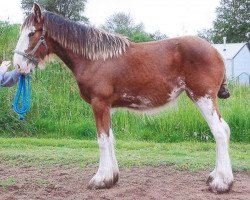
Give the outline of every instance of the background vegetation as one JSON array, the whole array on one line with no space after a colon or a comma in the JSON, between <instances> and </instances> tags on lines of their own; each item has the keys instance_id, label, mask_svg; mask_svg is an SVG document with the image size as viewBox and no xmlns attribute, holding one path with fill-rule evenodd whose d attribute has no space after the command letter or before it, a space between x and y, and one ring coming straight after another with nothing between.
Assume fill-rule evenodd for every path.
<instances>
[{"instance_id":1,"label":"background vegetation","mask_svg":"<svg viewBox=\"0 0 250 200\"><path fill-rule=\"evenodd\" d=\"M0 137L34 137L57 138L90 139L95 138L95 126L91 108L80 97L74 78L70 72L61 61L56 59L48 64L46 69L42 71L36 71L32 76L32 105L31 110L28 114L25 121L19 121L17 116L13 111L11 107L16 89L15 87L10 89L2 88L0 91L0 107L1 111L0 120ZM113 127L117 138L125 140L142 140L160 142L201 141L214 140L206 123L201 115L190 100L183 94L179 99L175 108L154 117L143 115L138 115L125 111L119 111L113 114ZM231 84L230 88L232 95L230 99L219 102L221 112L225 119L229 123L232 132L231 137L232 141L250 142L250 88ZM165 36L160 33L151 36L144 31L143 24L134 24L133 20L130 16L123 13L112 15L103 26L110 31L119 32L127 35L135 41L153 40L160 39ZM18 37L19 25L11 25L5 22L0 22L0 56L0 62L3 59L12 60L12 52L17 42Z\"/></svg>"},{"instance_id":2,"label":"background vegetation","mask_svg":"<svg viewBox=\"0 0 250 200\"><path fill-rule=\"evenodd\" d=\"M5 60L12 60L13 51L17 43L17 42L19 35L18 33L20 28L20 25L12 25L7 22L4 22L0 21L0 61Z\"/></svg>"},{"instance_id":3,"label":"background vegetation","mask_svg":"<svg viewBox=\"0 0 250 200\"><path fill-rule=\"evenodd\" d=\"M232 43L248 42L248 45L250 45L250 0L220 0L220 4L216 10L216 18L213 23L213 28L207 29L200 31L198 35L203 38L211 42L216 43L223 43L223 37L227 37L227 42Z\"/></svg>"},{"instance_id":4,"label":"background vegetation","mask_svg":"<svg viewBox=\"0 0 250 200\"><path fill-rule=\"evenodd\" d=\"M87 139L95 139L95 124L90 106L81 100L76 83L70 71L64 66L62 62L57 59L48 64L46 70L37 70L32 76L32 105L31 110L28 114L25 121L19 121L17 116L13 111L11 107L15 93L17 87L11 88L2 88L0 91L0 106L1 110L0 121L0 129L1 137L31 137ZM192 102L183 94L179 99L178 106L165 112L155 116L139 115L123 110L113 114L113 127L117 138L127 140L140 140L160 142L199 141L213 140L211 133L205 121ZM250 111L249 107L250 103L250 88L242 86L232 85L230 86L232 97L227 100L219 101L221 111L224 117L231 127L232 133L231 140L235 141L250 142Z\"/></svg>"},{"instance_id":5,"label":"background vegetation","mask_svg":"<svg viewBox=\"0 0 250 200\"><path fill-rule=\"evenodd\" d=\"M75 21L79 21L84 23L88 23L88 18L83 15L83 14L87 0L39 0L21 0L21 5L25 15L27 16L31 12L33 5L34 2L39 3L40 6L41 4L42 9L56 13L69 19Z\"/></svg>"},{"instance_id":6,"label":"background vegetation","mask_svg":"<svg viewBox=\"0 0 250 200\"><path fill-rule=\"evenodd\" d=\"M11 107L16 88L6 89L1 89L0 92L1 113L0 118L0 130L1 136L23 137L27 136L57 138L92 139L95 138L95 125L90 106L81 99L74 79L68 69L58 61L54 61L48 65L46 69L42 71L37 71L32 76L32 105L31 110L28 114L25 121L19 121L17 116L13 111ZM161 142L194 141L202 141L213 140L211 133L205 121L192 102L183 94L179 99L177 107L155 116L139 115L125 111L119 111L113 114L113 126L117 139L134 140L141 140ZM232 133L231 137L232 141L241 141L250 142L250 111L249 107L250 103L250 88L242 86L231 86L232 97L229 100L219 101L221 112L225 119L230 125Z\"/></svg>"},{"instance_id":7,"label":"background vegetation","mask_svg":"<svg viewBox=\"0 0 250 200\"><path fill-rule=\"evenodd\" d=\"M110 32L113 32L121 34L127 36L131 41L136 42L144 42L157 40L166 39L167 37L166 35L161 33L160 31L156 31L155 33L147 33L144 29L144 25L143 23L135 24L133 19L131 15L121 12L113 14L109 17L101 28L102 28Z\"/></svg>"}]
</instances>

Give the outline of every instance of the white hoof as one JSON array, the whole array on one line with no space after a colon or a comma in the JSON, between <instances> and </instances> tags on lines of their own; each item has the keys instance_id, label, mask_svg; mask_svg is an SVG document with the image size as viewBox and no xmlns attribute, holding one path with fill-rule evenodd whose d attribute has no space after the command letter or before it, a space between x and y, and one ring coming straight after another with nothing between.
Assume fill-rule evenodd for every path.
<instances>
[{"instance_id":1,"label":"white hoof","mask_svg":"<svg viewBox=\"0 0 250 200\"><path fill-rule=\"evenodd\" d=\"M118 180L119 175L118 173L114 173L113 176L101 176L97 173L90 181L88 185L88 189L100 189L109 188L113 187Z\"/></svg>"},{"instance_id":2,"label":"white hoof","mask_svg":"<svg viewBox=\"0 0 250 200\"><path fill-rule=\"evenodd\" d=\"M221 174L218 173L217 172L215 177L214 174L210 175L208 179L211 179L206 182L208 182L210 191L214 192L215 193L226 193L230 191L233 185L233 175L231 174L227 176L224 175L226 174L219 173Z\"/></svg>"}]
</instances>

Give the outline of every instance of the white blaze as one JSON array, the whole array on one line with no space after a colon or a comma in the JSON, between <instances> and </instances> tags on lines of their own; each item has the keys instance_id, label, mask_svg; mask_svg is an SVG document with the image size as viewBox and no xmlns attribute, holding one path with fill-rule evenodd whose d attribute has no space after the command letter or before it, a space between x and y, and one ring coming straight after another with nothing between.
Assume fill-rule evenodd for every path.
<instances>
[{"instance_id":1,"label":"white blaze","mask_svg":"<svg viewBox=\"0 0 250 200\"><path fill-rule=\"evenodd\" d=\"M28 28L24 28L21 33L16 47L15 50L25 53L29 46L29 39L28 35L29 33L34 31L34 27L30 27ZM21 55L16 53L15 53L14 54L14 59L13 61L15 68L18 68L19 65L21 68L21 72L24 73L29 73L31 68L35 67L34 64L30 63L28 65L27 61L28 60Z\"/></svg>"}]
</instances>

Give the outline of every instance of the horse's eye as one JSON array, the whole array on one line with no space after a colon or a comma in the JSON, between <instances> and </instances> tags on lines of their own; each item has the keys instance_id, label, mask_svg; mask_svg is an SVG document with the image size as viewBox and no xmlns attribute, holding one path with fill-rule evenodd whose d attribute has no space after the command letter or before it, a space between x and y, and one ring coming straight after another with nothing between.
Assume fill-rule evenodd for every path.
<instances>
[{"instance_id":1,"label":"horse's eye","mask_svg":"<svg viewBox=\"0 0 250 200\"><path fill-rule=\"evenodd\" d=\"M28 37L32 37L35 33L36 32L30 32L28 35Z\"/></svg>"}]
</instances>

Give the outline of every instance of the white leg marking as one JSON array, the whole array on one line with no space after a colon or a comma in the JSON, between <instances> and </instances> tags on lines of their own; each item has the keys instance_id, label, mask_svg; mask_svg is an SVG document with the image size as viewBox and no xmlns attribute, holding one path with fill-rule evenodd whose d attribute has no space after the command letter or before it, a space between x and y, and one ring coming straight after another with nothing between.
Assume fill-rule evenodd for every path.
<instances>
[{"instance_id":1,"label":"white leg marking","mask_svg":"<svg viewBox=\"0 0 250 200\"><path fill-rule=\"evenodd\" d=\"M229 141L230 131L229 127L225 121L221 118L219 118L218 114L214 108L212 100L208 97L204 97L200 98L196 103L203 115L207 122L216 141L216 165L215 169L210 175L211 182L209 183L210 185L211 190L215 192L225 192L229 190L233 182L233 176L229 154Z\"/></svg>"},{"instance_id":2,"label":"white leg marking","mask_svg":"<svg viewBox=\"0 0 250 200\"><path fill-rule=\"evenodd\" d=\"M119 172L119 170L117 160L115 154L114 145L115 147L115 140L112 129L110 129L109 132L110 143L110 147L113 164L113 168L114 172L113 170L115 176L118 176Z\"/></svg>"},{"instance_id":3,"label":"white leg marking","mask_svg":"<svg viewBox=\"0 0 250 200\"><path fill-rule=\"evenodd\" d=\"M110 128L109 136L108 138L107 134L101 133L99 139L98 137L98 141L100 152L100 161L98 170L96 174L91 180L89 184L89 188L107 188L112 187L114 183L118 180L118 173L119 173L117 161L115 156L114 147L114 139L113 134L111 129Z\"/></svg>"}]
</instances>

